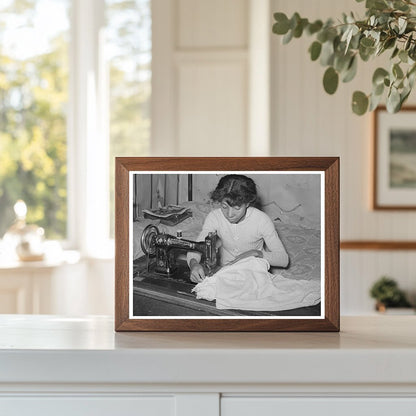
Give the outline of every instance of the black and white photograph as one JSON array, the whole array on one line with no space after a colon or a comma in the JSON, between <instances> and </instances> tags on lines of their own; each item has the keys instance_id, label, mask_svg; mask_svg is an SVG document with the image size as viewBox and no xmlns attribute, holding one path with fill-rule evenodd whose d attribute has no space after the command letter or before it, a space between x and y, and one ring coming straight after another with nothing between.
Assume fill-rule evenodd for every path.
<instances>
[{"instance_id":1,"label":"black and white photograph","mask_svg":"<svg viewBox=\"0 0 416 416\"><path fill-rule=\"evenodd\" d=\"M136 172L130 173L130 318L171 318L175 317L258 318L324 318L324 313L324 224L324 173L319 171L243 172Z\"/></svg>"}]
</instances>

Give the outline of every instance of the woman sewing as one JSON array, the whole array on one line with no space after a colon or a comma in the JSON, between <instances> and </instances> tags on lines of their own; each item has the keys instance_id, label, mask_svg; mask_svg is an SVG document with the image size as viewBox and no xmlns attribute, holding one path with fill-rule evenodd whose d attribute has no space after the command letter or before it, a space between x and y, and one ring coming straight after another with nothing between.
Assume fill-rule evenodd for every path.
<instances>
[{"instance_id":1,"label":"woman sewing","mask_svg":"<svg viewBox=\"0 0 416 416\"><path fill-rule=\"evenodd\" d=\"M280 239L270 218L263 212L253 206L257 198L256 184L252 179L244 175L231 174L221 178L215 189L210 196L212 201L219 203L220 207L210 212L206 218L201 232L198 237L198 241L204 240L208 233L216 231L222 242L220 250L220 259L221 265L227 265L252 256L266 259L270 266L285 267L289 264L289 257ZM194 251L187 254L187 260L190 270L190 278L192 282L199 283L205 279L205 272L203 267L200 263L202 256Z\"/></svg>"}]
</instances>

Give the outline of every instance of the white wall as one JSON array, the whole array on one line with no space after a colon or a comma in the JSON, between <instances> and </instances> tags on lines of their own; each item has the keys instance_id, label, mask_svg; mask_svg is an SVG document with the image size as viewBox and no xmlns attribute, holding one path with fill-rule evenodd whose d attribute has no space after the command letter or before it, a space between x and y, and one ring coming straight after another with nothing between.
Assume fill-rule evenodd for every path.
<instances>
[{"instance_id":1,"label":"white wall","mask_svg":"<svg viewBox=\"0 0 416 416\"><path fill-rule=\"evenodd\" d=\"M264 211L272 218L279 218L283 223L297 225L307 228L316 229L320 229L321 215L320 175L302 174L279 174L275 175L263 174L252 174L244 173L253 179L257 185L258 203L262 206ZM193 184L193 200L196 201L206 202L211 201L209 195L216 187L223 174L209 175L199 174L201 175L194 175Z\"/></svg>"},{"instance_id":2,"label":"white wall","mask_svg":"<svg viewBox=\"0 0 416 416\"><path fill-rule=\"evenodd\" d=\"M339 17L343 11L360 10L362 5L350 0L272 0L269 14L264 0L154 0L153 123L153 155L206 156L238 156L252 154L254 122L268 119L258 115L263 112L270 114L270 126L258 130L262 150L270 146L270 155L287 156L311 156L324 155L341 157L341 239L346 240L416 240L416 212L375 212L370 209L371 181L371 115L359 117L352 114L350 106L352 92L357 89L369 91L374 63L359 65L359 76L349 84L340 85L339 90L334 96L328 96L323 90L321 81L324 69L310 60L307 51L311 38L294 39L289 45L282 46L278 36L270 35L270 68L265 65L264 44L253 44L253 39L258 41L263 37L251 35L257 30L256 21L269 21L271 29L273 11L298 12L312 18ZM341 314L360 314L371 313L373 303L368 294L370 285L384 273L395 277L403 288L416 298L416 257L414 252L362 251L341 251ZM100 301L89 313L113 313L113 265L97 262L91 270L88 289L98 290L96 297ZM253 107L255 85L270 76L270 108L264 108L265 93L260 104ZM260 2L263 14L253 19L253 7ZM271 130L269 146L264 146L264 136ZM261 65L255 65L260 56L263 60ZM416 102L414 93L409 102Z\"/></svg>"},{"instance_id":3,"label":"white wall","mask_svg":"<svg viewBox=\"0 0 416 416\"><path fill-rule=\"evenodd\" d=\"M248 67L248 0L153 0L153 59L152 66L153 88L152 125L152 151L153 155L208 156L217 155L220 148L223 155L244 155L247 149Z\"/></svg>"},{"instance_id":4,"label":"white wall","mask_svg":"<svg viewBox=\"0 0 416 416\"><path fill-rule=\"evenodd\" d=\"M341 84L335 96L328 96L322 89L322 77L325 69L315 62L311 62L307 51L312 40L308 37L293 40L289 45L281 45L281 37L272 35L272 95L272 136L271 146L273 155L286 156L313 156L320 155L341 156L341 240L416 240L416 212L402 212L372 211L370 205L372 169L372 122L370 114L360 117L353 115L350 108L352 91L359 89L370 93L372 70L382 63L382 58L375 62L359 64L359 76L349 84ZM343 314L367 313L372 311L372 302L368 295L368 290L374 280L386 273L397 279L403 288L411 292L412 296L416 295L415 252L363 251L341 251L341 309ZM281 11L291 15L295 11L310 19L342 16L342 12L361 11L357 14L363 16L363 5L350 0L272 0L272 12ZM410 98L409 103L415 103L415 93Z\"/></svg>"}]
</instances>

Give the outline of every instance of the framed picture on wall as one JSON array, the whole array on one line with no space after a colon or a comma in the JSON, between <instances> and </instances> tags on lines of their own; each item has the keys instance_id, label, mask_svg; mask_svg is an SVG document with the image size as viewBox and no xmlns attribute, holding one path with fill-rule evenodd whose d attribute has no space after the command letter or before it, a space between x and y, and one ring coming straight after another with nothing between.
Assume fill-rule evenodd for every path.
<instances>
[{"instance_id":1,"label":"framed picture on wall","mask_svg":"<svg viewBox=\"0 0 416 416\"><path fill-rule=\"evenodd\" d=\"M403 108L399 113L393 114L388 113L385 107L380 107L374 111L374 153L373 198L373 209L403 210L416 209L416 107Z\"/></svg>"},{"instance_id":2,"label":"framed picture on wall","mask_svg":"<svg viewBox=\"0 0 416 416\"><path fill-rule=\"evenodd\" d=\"M339 158L116 158L116 245L115 330L120 331L339 331Z\"/></svg>"}]
</instances>

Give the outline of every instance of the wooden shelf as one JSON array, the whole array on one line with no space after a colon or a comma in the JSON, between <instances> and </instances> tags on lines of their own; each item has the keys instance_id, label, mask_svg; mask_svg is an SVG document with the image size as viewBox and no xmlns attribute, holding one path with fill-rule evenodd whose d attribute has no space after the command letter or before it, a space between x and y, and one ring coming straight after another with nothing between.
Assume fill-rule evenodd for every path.
<instances>
[{"instance_id":1,"label":"wooden shelf","mask_svg":"<svg viewBox=\"0 0 416 416\"><path fill-rule=\"evenodd\" d=\"M389 241L367 240L361 240L357 241L341 241L340 246L340 250L416 250L416 241Z\"/></svg>"}]
</instances>

